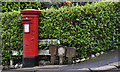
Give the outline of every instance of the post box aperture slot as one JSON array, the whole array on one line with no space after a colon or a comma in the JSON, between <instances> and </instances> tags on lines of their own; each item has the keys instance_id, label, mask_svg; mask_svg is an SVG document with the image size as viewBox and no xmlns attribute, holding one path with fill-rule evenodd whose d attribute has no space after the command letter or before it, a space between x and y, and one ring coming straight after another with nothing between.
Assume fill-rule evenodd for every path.
<instances>
[{"instance_id":1,"label":"post box aperture slot","mask_svg":"<svg viewBox=\"0 0 120 72\"><path fill-rule=\"evenodd\" d=\"M22 21L23 24L34 24L30 21L23 21L25 22Z\"/></svg>"},{"instance_id":2,"label":"post box aperture slot","mask_svg":"<svg viewBox=\"0 0 120 72\"><path fill-rule=\"evenodd\" d=\"M31 21L31 19L22 19L22 21Z\"/></svg>"},{"instance_id":3,"label":"post box aperture slot","mask_svg":"<svg viewBox=\"0 0 120 72\"><path fill-rule=\"evenodd\" d=\"M30 20L21 20L24 21L32 21Z\"/></svg>"},{"instance_id":4,"label":"post box aperture slot","mask_svg":"<svg viewBox=\"0 0 120 72\"><path fill-rule=\"evenodd\" d=\"M24 32L27 32L28 34L29 30L29 24L24 24Z\"/></svg>"}]
</instances>

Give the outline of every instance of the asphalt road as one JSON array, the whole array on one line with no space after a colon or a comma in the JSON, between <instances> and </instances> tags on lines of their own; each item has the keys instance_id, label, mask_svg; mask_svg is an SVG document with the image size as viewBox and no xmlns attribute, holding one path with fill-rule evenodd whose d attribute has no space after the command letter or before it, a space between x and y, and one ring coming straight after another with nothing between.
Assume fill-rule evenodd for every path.
<instances>
[{"instance_id":1,"label":"asphalt road","mask_svg":"<svg viewBox=\"0 0 120 72\"><path fill-rule=\"evenodd\" d=\"M68 66L64 67L60 67L50 68L39 68L42 69L50 69L48 70L53 69L66 70L72 70L70 69L75 70L73 69L77 70L76 69L86 68L90 68L102 66L115 62L120 61L120 50L116 50L114 51L110 52L112 51L110 51L105 54L101 55L100 56L89 60L84 62L82 62L78 64Z\"/></svg>"},{"instance_id":2,"label":"asphalt road","mask_svg":"<svg viewBox=\"0 0 120 72\"><path fill-rule=\"evenodd\" d=\"M92 59L90 59L86 61L82 62L78 64L71 65L63 67L59 67L49 68L45 67L47 68L37 68L33 70L34 69L22 71L15 71L16 72L53 72L57 70L57 72L60 72L58 71L62 72L66 71L70 72L74 72L76 69L87 68L89 69L90 68L98 67L110 64L116 62L120 61L120 48L119 50L109 51L105 53L104 54L99 56ZM120 70L120 69L114 69L118 71ZM8 71L2 71L5 72L10 72ZM87 71L81 71L84 72L89 72ZM14 71L10 70L12 71L11 72L12 72L14 72ZM115 70L114 72L116 72ZM70 70L72 71L69 71Z\"/></svg>"}]
</instances>

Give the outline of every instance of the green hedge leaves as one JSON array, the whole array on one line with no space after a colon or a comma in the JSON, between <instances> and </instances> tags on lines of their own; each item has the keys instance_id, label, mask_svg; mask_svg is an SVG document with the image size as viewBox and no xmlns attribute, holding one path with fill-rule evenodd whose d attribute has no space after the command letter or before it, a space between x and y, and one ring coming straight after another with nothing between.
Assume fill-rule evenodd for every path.
<instances>
[{"instance_id":1,"label":"green hedge leaves","mask_svg":"<svg viewBox=\"0 0 120 72\"><path fill-rule=\"evenodd\" d=\"M24 9L39 9L37 8L41 7L41 2L2 2L2 11L5 12L19 11L23 10Z\"/></svg>"},{"instance_id":2,"label":"green hedge leaves","mask_svg":"<svg viewBox=\"0 0 120 72\"><path fill-rule=\"evenodd\" d=\"M3 30L2 35L2 47L3 45L2 50L2 61L3 65L8 65L9 63L9 61L8 60L12 58L11 55L11 53L12 55L11 50L15 50L19 52L22 51L22 47L23 47L22 43L23 35L22 30L23 32L22 25L22 21L21 23L22 15L20 12L8 12L10 13L6 12L2 14L2 26ZM19 54L18 55L19 57Z\"/></svg>"},{"instance_id":3,"label":"green hedge leaves","mask_svg":"<svg viewBox=\"0 0 120 72\"><path fill-rule=\"evenodd\" d=\"M47 10L43 10L40 18L39 31L39 37L40 39L47 38L55 38L59 39L62 45L76 47L77 51L77 57L81 57L83 58L88 56L92 53L109 50L109 49L118 48L118 31L120 20L119 16L120 14L119 10L118 10L120 6L120 2L115 3L111 3L107 2L106 3L100 2L96 3L89 4L88 2L85 6L76 6L60 8L58 10L53 8L51 8Z\"/></svg>"}]
</instances>

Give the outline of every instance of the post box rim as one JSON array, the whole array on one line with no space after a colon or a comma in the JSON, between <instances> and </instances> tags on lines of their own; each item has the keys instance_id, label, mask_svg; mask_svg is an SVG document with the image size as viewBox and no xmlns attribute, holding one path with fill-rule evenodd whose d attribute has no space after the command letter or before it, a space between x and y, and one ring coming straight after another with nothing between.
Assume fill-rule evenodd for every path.
<instances>
[{"instance_id":1,"label":"post box rim","mask_svg":"<svg viewBox=\"0 0 120 72\"><path fill-rule=\"evenodd\" d=\"M25 9L21 11L19 11L23 14L40 14L42 12L36 9Z\"/></svg>"}]
</instances>

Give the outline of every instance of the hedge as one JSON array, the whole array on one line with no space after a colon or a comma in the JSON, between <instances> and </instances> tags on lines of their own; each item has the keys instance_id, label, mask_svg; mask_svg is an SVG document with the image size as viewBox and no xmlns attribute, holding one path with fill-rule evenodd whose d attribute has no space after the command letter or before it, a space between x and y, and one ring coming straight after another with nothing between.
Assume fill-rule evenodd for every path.
<instances>
[{"instance_id":1,"label":"hedge","mask_svg":"<svg viewBox=\"0 0 120 72\"><path fill-rule=\"evenodd\" d=\"M120 13L120 2L112 3L114 2L102 2L94 3L94 2L91 4L87 3L86 5L82 6L77 6L67 7L56 9L55 8L45 9L42 10L42 14L40 14L39 21L39 39L51 39L55 38L60 40L62 46L63 45L71 47L76 47L77 53L76 51L76 56L79 58L83 58L88 57L88 56L97 52L104 51L112 49L118 48L119 41L118 37L120 34L119 35ZM10 62L6 62L11 58L11 54L10 50L15 50L19 51L22 50L22 28L21 17L22 19L20 12L11 12L7 13L4 13L2 19L2 25L4 32L3 30L2 36L3 42L3 46L2 50L3 54L2 59L3 57L3 65L8 65L9 63ZM18 57L19 60L22 57ZM39 45L40 47L42 46L40 45Z\"/></svg>"},{"instance_id":2,"label":"hedge","mask_svg":"<svg viewBox=\"0 0 120 72\"><path fill-rule=\"evenodd\" d=\"M19 52L22 51L23 44L22 46L23 35L22 30L23 30L22 27L23 29L21 21L22 16L23 15L19 13L21 12L6 12L2 14L2 26L3 30L2 35L2 64L5 65L9 65L9 59L12 59L10 58L15 59L13 58L12 58L11 54L11 50L15 50ZM20 58L21 60L20 54L18 54L18 60Z\"/></svg>"},{"instance_id":3,"label":"hedge","mask_svg":"<svg viewBox=\"0 0 120 72\"><path fill-rule=\"evenodd\" d=\"M6 12L19 11L25 9L39 9L37 8L41 7L41 2L2 2L2 12Z\"/></svg>"},{"instance_id":4,"label":"hedge","mask_svg":"<svg viewBox=\"0 0 120 72\"><path fill-rule=\"evenodd\" d=\"M93 53L93 54L97 52L104 51L115 48L118 48L118 33L120 21L120 8L120 2L116 3L108 3L100 2L98 3L94 3L90 4L88 3L84 6L77 6L60 8L57 10L53 8L47 10L43 10L40 18L39 31L39 37L40 39L49 38L55 38L59 39L62 45L64 45L72 47L76 47L77 51L76 55L79 57L83 58L87 57Z\"/></svg>"},{"instance_id":5,"label":"hedge","mask_svg":"<svg viewBox=\"0 0 120 72\"><path fill-rule=\"evenodd\" d=\"M44 9L48 8L53 7L57 9L62 6L66 6L69 4L64 4L64 2L2 2L0 5L1 5L1 9L0 9L2 12L6 12L19 11L25 9ZM87 2L77 2L79 3L75 2L72 2L72 4L77 5L75 4L79 5L83 5Z\"/></svg>"}]
</instances>

